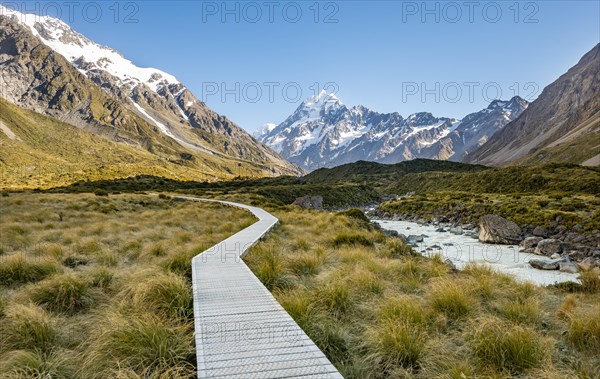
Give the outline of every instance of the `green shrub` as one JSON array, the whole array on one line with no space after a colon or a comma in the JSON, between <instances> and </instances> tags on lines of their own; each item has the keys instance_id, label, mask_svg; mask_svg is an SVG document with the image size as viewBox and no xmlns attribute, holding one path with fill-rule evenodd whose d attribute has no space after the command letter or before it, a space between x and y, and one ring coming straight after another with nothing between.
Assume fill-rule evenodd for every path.
<instances>
[{"instance_id":1,"label":"green shrub","mask_svg":"<svg viewBox=\"0 0 600 379\"><path fill-rule=\"evenodd\" d=\"M363 235L359 234L351 234L341 233L336 236L333 241L333 245L337 247L345 245L358 245L370 247L374 246L374 243L367 237Z\"/></svg>"}]
</instances>

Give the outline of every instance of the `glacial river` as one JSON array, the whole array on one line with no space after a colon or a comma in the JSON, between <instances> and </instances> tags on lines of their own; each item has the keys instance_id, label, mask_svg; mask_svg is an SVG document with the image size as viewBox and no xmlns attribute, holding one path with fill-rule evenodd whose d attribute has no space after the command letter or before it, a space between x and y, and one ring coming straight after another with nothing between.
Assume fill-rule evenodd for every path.
<instances>
[{"instance_id":1,"label":"glacial river","mask_svg":"<svg viewBox=\"0 0 600 379\"><path fill-rule=\"evenodd\" d=\"M521 281L528 281L541 285L546 285L568 281L579 282L577 278L578 274L565 273L557 270L540 270L532 268L528 263L529 259L540 256L519 252L519 247L515 245L484 244L469 236L452 234L448 232L436 232L437 226L420 225L413 222L401 221L373 220L388 230L394 230L407 236L412 235L426 235L422 242L418 242L415 250L426 256L441 254L445 258L450 259L459 270L469 263L485 263L497 271L511 275ZM426 249L436 245L440 248Z\"/></svg>"}]
</instances>

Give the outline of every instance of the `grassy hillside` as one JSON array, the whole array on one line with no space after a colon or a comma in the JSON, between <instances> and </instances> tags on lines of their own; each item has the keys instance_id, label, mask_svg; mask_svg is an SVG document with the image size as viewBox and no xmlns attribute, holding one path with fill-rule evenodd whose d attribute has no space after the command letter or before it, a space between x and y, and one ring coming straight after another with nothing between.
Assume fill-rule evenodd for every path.
<instances>
[{"instance_id":1,"label":"grassy hillside","mask_svg":"<svg viewBox=\"0 0 600 379\"><path fill-rule=\"evenodd\" d=\"M0 188L7 189L42 188L65 185L82 180L95 180L121 178L144 174L176 179L204 181L235 177L239 175L252 176L261 176L268 175L268 168L250 162L224 158L205 153L190 154L184 149L175 147L168 151L150 151L116 142L101 137L55 119L18 107L0 98L0 169L2 173L2 182Z\"/></svg>"},{"instance_id":2,"label":"grassy hillside","mask_svg":"<svg viewBox=\"0 0 600 379\"><path fill-rule=\"evenodd\" d=\"M427 193L442 191L459 191L477 193L518 193L561 192L596 194L600 193L600 167L583 167L572 164L548 164L536 166L512 166L501 168L491 168L483 166L452 162L419 159L392 165L388 165L371 162L359 162L328 169L317 170L305 176L307 183L321 184L344 183L352 183L370 185L382 194Z\"/></svg>"},{"instance_id":3,"label":"grassy hillside","mask_svg":"<svg viewBox=\"0 0 600 379\"><path fill-rule=\"evenodd\" d=\"M476 172L488 169L487 167L478 165L472 165L456 162L422 159L416 159L414 160L401 162L396 164L382 164L374 162L361 161L354 163L342 165L334 168L325 168L314 171L306 175L306 181L310 183L317 183L321 184L326 183L349 182L368 182L372 185L382 185L398 179L403 176L411 173L434 172Z\"/></svg>"}]
</instances>

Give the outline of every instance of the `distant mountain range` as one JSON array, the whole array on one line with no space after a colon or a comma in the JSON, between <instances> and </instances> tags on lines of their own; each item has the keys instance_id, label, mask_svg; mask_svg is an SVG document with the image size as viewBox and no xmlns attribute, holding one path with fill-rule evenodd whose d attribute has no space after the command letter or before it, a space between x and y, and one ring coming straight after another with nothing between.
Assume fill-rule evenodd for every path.
<instances>
[{"instance_id":1,"label":"distant mountain range","mask_svg":"<svg viewBox=\"0 0 600 379\"><path fill-rule=\"evenodd\" d=\"M198 173L207 173L215 177L232 177L238 175L242 166L248 175L300 174L301 170L255 139L234 123L213 111L200 101L172 75L156 69L138 67L111 48L99 45L73 30L66 24L58 19L19 13L0 6L0 96L12 104L44 114L116 142L145 150L158 158L187 166ZM74 140L64 143L78 143Z\"/></svg>"},{"instance_id":2,"label":"distant mountain range","mask_svg":"<svg viewBox=\"0 0 600 379\"><path fill-rule=\"evenodd\" d=\"M495 133L520 115L529 104L519 96L506 101L495 100L486 109L468 115L461 120L447 117L437 117L425 112L413 114L404 119L399 113L379 113L360 105L348 108L333 94L322 91L301 104L292 115L279 125L268 124L255 133L255 138L271 147L291 162L311 171L321 167L330 167L362 160L386 163L392 163L419 158L437 159L459 161L483 144Z\"/></svg>"},{"instance_id":3,"label":"distant mountain range","mask_svg":"<svg viewBox=\"0 0 600 379\"><path fill-rule=\"evenodd\" d=\"M512 163L527 164L536 164L546 162L564 162L595 166L600 165L600 43L583 56L579 62L566 73L545 88L538 98L516 119L503 128L472 154L468 155L464 161L498 166Z\"/></svg>"}]
</instances>

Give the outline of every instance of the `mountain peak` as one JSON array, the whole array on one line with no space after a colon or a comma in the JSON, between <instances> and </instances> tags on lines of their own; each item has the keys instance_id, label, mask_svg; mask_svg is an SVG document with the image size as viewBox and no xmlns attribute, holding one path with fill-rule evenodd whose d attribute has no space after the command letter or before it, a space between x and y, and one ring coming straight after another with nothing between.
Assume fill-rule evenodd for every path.
<instances>
[{"instance_id":1,"label":"mountain peak","mask_svg":"<svg viewBox=\"0 0 600 379\"><path fill-rule=\"evenodd\" d=\"M303 102L302 107L305 108L313 108L320 109L327 108L331 105L335 104L340 106L344 104L336 97L334 92L328 92L323 89L319 93L314 95L310 97L305 101Z\"/></svg>"}]
</instances>

